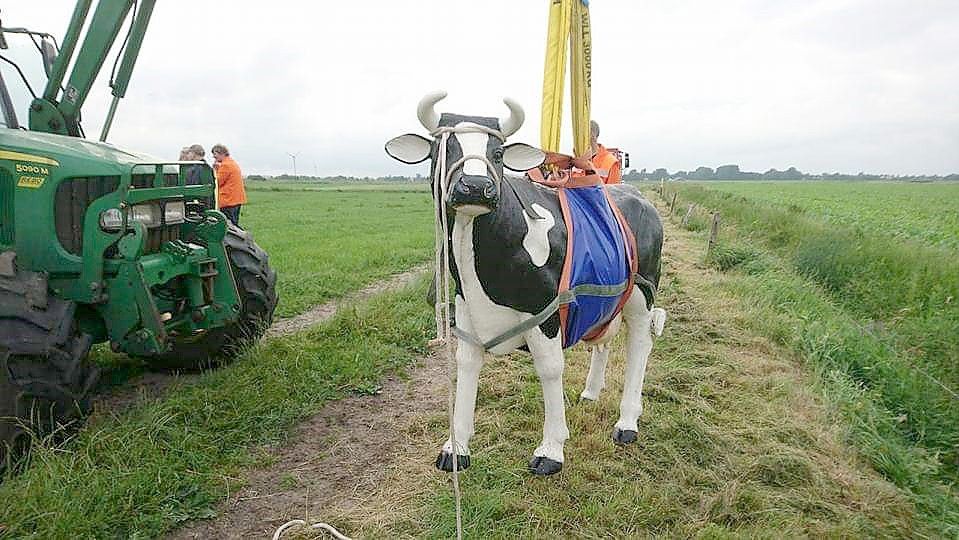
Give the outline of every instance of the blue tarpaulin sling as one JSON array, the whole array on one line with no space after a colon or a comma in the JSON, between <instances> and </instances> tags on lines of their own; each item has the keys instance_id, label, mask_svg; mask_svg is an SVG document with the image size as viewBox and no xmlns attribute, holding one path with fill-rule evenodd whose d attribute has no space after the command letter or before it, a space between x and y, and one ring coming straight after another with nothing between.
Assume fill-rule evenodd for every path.
<instances>
[{"instance_id":1,"label":"blue tarpaulin sling","mask_svg":"<svg viewBox=\"0 0 959 540\"><path fill-rule=\"evenodd\" d=\"M630 289L632 281L631 262L624 231L607 199L605 186L569 188L560 189L560 196L567 225L567 241L569 245L559 292L566 290L574 293L570 301L561 308L564 348L572 346L585 337L596 337L619 311L623 294Z\"/></svg>"}]
</instances>

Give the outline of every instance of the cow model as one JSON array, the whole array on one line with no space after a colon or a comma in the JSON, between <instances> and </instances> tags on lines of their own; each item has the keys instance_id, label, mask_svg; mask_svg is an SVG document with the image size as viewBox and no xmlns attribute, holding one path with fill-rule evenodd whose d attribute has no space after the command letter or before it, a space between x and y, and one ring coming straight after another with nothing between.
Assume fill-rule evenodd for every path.
<instances>
[{"instance_id":1,"label":"cow model","mask_svg":"<svg viewBox=\"0 0 959 540\"><path fill-rule=\"evenodd\" d=\"M522 331L487 349L497 356L525 347L530 352L544 391L545 415L543 441L535 450L528 469L538 476L560 472L564 459L563 446L569 435L565 415L562 381L564 358L560 319L556 313L530 328L528 322L556 300L566 252L567 231L556 190L519 177L504 178L503 167L516 171L527 171L544 163L544 152L524 144L503 145L506 138L517 131L525 120L522 108L510 99L504 100L511 114L505 119L436 113L433 106L447 95L442 91L425 96L418 106L419 121L436 138L432 140L413 134L400 135L386 144L387 153L403 163L417 163L432 158L433 178L445 179L448 189L441 192L448 210L450 267L455 286L455 323L459 339L456 353L457 377L452 440L446 441L435 464L439 469L451 472L455 453L458 470L469 467L469 440L474 432L474 415L479 372L485 357L483 343L519 327ZM641 397L646 363L652 347L651 326L662 328L666 312L651 307L660 276L663 229L657 210L631 185L612 185L607 188L635 236L640 270L634 277L633 293L602 337L593 342L591 365L581 399L596 400L603 386L609 350L605 344L615 336L623 319L629 327L624 389L612 439L620 445L635 442L642 405Z\"/></svg>"}]
</instances>

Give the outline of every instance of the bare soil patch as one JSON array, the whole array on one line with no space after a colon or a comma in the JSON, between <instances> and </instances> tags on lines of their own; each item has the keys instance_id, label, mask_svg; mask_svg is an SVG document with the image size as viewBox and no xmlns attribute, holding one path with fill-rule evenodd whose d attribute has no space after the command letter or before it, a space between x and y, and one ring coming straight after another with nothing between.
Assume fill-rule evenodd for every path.
<instances>
[{"instance_id":1,"label":"bare soil patch","mask_svg":"<svg viewBox=\"0 0 959 540\"><path fill-rule=\"evenodd\" d=\"M300 425L285 446L264 449L272 463L267 467L252 471L246 479L246 486L220 506L217 519L203 522L194 522L170 535L171 539L269 538L280 525L292 519L323 519L334 506L340 509L376 489L397 459L397 453L421 443L424 438L411 427L417 417L445 409L448 392L446 364L442 357L431 355L423 358L407 380L395 375L385 381L380 392L372 396L353 396L328 403L322 411Z\"/></svg>"}]
</instances>

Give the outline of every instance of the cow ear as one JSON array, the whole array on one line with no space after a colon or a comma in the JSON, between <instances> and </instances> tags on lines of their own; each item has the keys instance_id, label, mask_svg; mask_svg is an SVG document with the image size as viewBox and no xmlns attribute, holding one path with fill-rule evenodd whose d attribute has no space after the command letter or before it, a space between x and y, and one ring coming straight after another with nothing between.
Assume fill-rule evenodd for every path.
<instances>
[{"instance_id":1,"label":"cow ear","mask_svg":"<svg viewBox=\"0 0 959 540\"><path fill-rule=\"evenodd\" d=\"M504 154L503 158L504 166L514 171L520 172L529 170L541 166L546 159L546 155L542 150L523 143L514 143L504 147Z\"/></svg>"},{"instance_id":2,"label":"cow ear","mask_svg":"<svg viewBox=\"0 0 959 540\"><path fill-rule=\"evenodd\" d=\"M411 164L419 163L427 159L431 153L431 141L419 135L413 134L405 134L394 138L387 142L385 146L386 153L395 159L404 163Z\"/></svg>"}]
</instances>

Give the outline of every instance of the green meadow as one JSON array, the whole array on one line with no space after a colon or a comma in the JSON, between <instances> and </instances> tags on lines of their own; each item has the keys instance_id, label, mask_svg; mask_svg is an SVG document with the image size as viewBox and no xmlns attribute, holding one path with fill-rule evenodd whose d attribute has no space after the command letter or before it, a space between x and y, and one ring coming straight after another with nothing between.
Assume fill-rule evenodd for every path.
<instances>
[{"instance_id":1,"label":"green meadow","mask_svg":"<svg viewBox=\"0 0 959 540\"><path fill-rule=\"evenodd\" d=\"M957 345L959 330L959 272L953 248L929 235L882 232L870 224L883 210L859 222L838 219L860 188L889 195L890 213L927 185L886 187L819 184L807 188L825 198L835 188L836 210L830 215L798 195L777 203L775 189L804 191L806 186L716 183L706 186L668 185L666 198L643 186L661 208L677 192L677 209L669 216L659 305L670 313L664 335L656 340L648 369L639 442L626 448L611 443L622 380L622 336L614 342L606 390L596 403L576 403L588 369L588 352L580 346L568 352L564 382L571 435L562 474L534 479L524 469L542 431L542 394L528 355L490 359L481 374L472 467L461 475L464 531L469 538L562 537L954 537L959 535L959 497L956 492L959 439ZM230 365L200 374L112 414L99 414L63 442L38 441L27 465L0 483L0 538L154 538L231 509L223 503L240 489L251 471L271 471L274 460L268 449L287 445L297 425L345 396L375 394L388 375L406 376L423 364L433 332L433 312L423 299L429 280L425 277L406 288L343 308L335 318L295 334L263 340ZM278 317L289 317L429 261L432 255L431 197L423 186L253 185L241 220L269 254L280 276ZM321 517L352 537L452 537L455 533L454 503L448 475L434 471L431 464L447 430L446 410L420 410L412 403L401 429L412 442L374 461L382 469L374 490L343 501ZM711 211L723 216L719 241L707 257L704 250ZM134 361L100 352L109 375ZM336 440L316 440L315 454L327 453ZM304 478L282 489L309 489L314 479ZM690 202L699 205L684 228L680 222ZM955 192L924 191L936 202Z\"/></svg>"},{"instance_id":2,"label":"green meadow","mask_svg":"<svg viewBox=\"0 0 959 540\"><path fill-rule=\"evenodd\" d=\"M756 202L767 203L820 217L833 224L865 234L920 241L931 246L959 249L959 183L834 182L715 182L708 184L710 190L741 196Z\"/></svg>"},{"instance_id":3,"label":"green meadow","mask_svg":"<svg viewBox=\"0 0 959 540\"><path fill-rule=\"evenodd\" d=\"M955 535L959 514L956 486L959 479L959 316L959 262L956 249L937 239L949 229L948 221L927 234L901 235L890 233L891 227L865 226L884 216L913 216L916 223L947 210L939 204L956 195L956 184L858 184L811 182L807 185L762 183L667 184L667 199L678 193L675 216L685 216L689 204L697 204L687 226L706 234L715 211L720 214L721 231L708 262L741 282L739 296L748 299L757 331L797 352L826 386L826 395L836 400L851 425L850 439L875 470L909 493L920 510L940 523L939 531ZM827 211L815 210L834 194L837 205ZM902 212L910 204L913 212Z\"/></svg>"}]
</instances>

